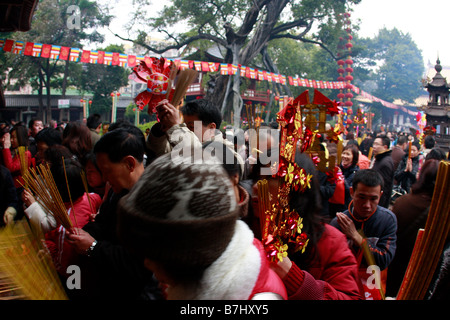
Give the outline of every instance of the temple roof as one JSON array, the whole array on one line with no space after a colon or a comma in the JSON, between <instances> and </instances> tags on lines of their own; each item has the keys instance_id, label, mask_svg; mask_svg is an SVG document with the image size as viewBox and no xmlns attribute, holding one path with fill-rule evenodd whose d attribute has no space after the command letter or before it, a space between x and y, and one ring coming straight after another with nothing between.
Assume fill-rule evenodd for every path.
<instances>
[{"instance_id":1,"label":"temple roof","mask_svg":"<svg viewBox=\"0 0 450 320\"><path fill-rule=\"evenodd\" d=\"M435 76L432 78L431 82L427 82L429 83L425 86L426 88L431 87L442 87L449 88L449 86L446 79L441 73L442 69L443 69L440 63L439 57L436 62L436 64L434 68L436 72Z\"/></svg>"},{"instance_id":2,"label":"temple roof","mask_svg":"<svg viewBox=\"0 0 450 320\"><path fill-rule=\"evenodd\" d=\"M31 26L31 22L34 12L39 1L37 0L0 0L0 32L9 32L20 31L25 32L30 30Z\"/></svg>"}]
</instances>

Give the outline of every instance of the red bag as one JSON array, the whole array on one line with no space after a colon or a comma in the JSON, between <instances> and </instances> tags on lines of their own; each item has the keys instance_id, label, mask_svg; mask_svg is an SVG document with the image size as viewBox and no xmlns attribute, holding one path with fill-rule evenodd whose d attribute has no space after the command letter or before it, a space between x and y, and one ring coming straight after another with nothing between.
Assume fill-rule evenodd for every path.
<instances>
[{"instance_id":1,"label":"red bag","mask_svg":"<svg viewBox=\"0 0 450 320\"><path fill-rule=\"evenodd\" d=\"M342 173L339 169L338 167L335 167L334 181L336 185L334 193L332 197L328 200L330 203L339 204L345 204L345 182L344 177Z\"/></svg>"}]
</instances>

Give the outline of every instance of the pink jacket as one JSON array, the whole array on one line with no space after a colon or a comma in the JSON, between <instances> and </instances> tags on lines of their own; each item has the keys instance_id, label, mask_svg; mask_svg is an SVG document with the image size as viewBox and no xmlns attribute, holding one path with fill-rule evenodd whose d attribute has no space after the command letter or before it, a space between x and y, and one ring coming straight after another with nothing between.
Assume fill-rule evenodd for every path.
<instances>
[{"instance_id":1,"label":"pink jacket","mask_svg":"<svg viewBox=\"0 0 450 320\"><path fill-rule=\"evenodd\" d=\"M59 273L64 276L67 275L67 267L71 265L76 265L78 260L78 255L72 245L67 242L65 238L65 229L60 224L58 227L50 231L45 234L46 244L52 256L56 268ZM89 193L90 203L86 192L85 194L73 203L73 210L70 203L65 203L73 225L76 227L81 228L89 222L91 214L96 214L102 202L101 197L97 194L93 193Z\"/></svg>"}]
</instances>

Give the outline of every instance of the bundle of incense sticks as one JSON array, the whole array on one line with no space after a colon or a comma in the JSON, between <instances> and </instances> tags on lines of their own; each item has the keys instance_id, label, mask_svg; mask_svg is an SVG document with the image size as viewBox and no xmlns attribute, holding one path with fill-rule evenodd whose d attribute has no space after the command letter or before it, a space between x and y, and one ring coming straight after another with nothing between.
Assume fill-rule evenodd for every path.
<instances>
[{"instance_id":1,"label":"bundle of incense sticks","mask_svg":"<svg viewBox=\"0 0 450 320\"><path fill-rule=\"evenodd\" d=\"M423 300L430 284L435 271L445 243L448 234L450 230L450 216L449 212L450 204L450 175L449 170L450 162L446 161L440 161L432 199L425 227L423 232L419 232L405 275L397 296L397 300Z\"/></svg>"},{"instance_id":2,"label":"bundle of incense sticks","mask_svg":"<svg viewBox=\"0 0 450 320\"><path fill-rule=\"evenodd\" d=\"M187 92L188 88L196 78L198 74L199 73L195 70L191 69L185 69L181 71L180 71L178 75L176 80L176 84L171 103L173 106L178 107L178 106ZM170 86L172 86L171 82L170 81ZM171 74L172 76L172 72L171 70Z\"/></svg>"},{"instance_id":3,"label":"bundle of incense sticks","mask_svg":"<svg viewBox=\"0 0 450 320\"><path fill-rule=\"evenodd\" d=\"M0 273L2 273L8 284L10 289L16 291L16 299L43 300L68 300L58 276L50 255L47 249L43 244L44 237L41 233L38 237L35 230L31 230L27 220L21 220L12 225L8 225L0 231Z\"/></svg>"},{"instance_id":4,"label":"bundle of incense sticks","mask_svg":"<svg viewBox=\"0 0 450 320\"><path fill-rule=\"evenodd\" d=\"M26 154L27 148L23 146L19 146L17 149L20 162L20 166L21 174L23 175L26 171L28 167L28 160Z\"/></svg>"},{"instance_id":5,"label":"bundle of incense sticks","mask_svg":"<svg viewBox=\"0 0 450 320\"><path fill-rule=\"evenodd\" d=\"M370 147L368 155L368 159L371 160L372 160L373 149L374 148Z\"/></svg>"},{"instance_id":6,"label":"bundle of incense sticks","mask_svg":"<svg viewBox=\"0 0 450 320\"><path fill-rule=\"evenodd\" d=\"M412 141L409 141L408 156L408 160L411 159L411 153Z\"/></svg>"},{"instance_id":7,"label":"bundle of incense sticks","mask_svg":"<svg viewBox=\"0 0 450 320\"><path fill-rule=\"evenodd\" d=\"M257 181L258 199L258 210L260 222L260 227L262 238L264 240L267 235L267 227L270 220L270 197L268 183L269 182L265 179Z\"/></svg>"},{"instance_id":8,"label":"bundle of incense sticks","mask_svg":"<svg viewBox=\"0 0 450 320\"><path fill-rule=\"evenodd\" d=\"M49 167L48 164L41 164L36 168L28 168L27 172L22 177L25 183L24 188L34 194L37 202L41 205L44 210L52 215L58 223L62 225L66 230L70 230L73 226L72 222L67 212L67 210L56 185Z\"/></svg>"}]
</instances>

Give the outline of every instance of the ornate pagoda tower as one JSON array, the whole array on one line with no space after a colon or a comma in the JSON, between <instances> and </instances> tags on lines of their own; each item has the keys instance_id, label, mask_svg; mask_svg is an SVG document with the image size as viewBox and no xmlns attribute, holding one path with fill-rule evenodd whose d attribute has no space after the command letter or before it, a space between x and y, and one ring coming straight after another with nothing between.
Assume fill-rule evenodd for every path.
<instances>
[{"instance_id":1,"label":"ornate pagoda tower","mask_svg":"<svg viewBox=\"0 0 450 320\"><path fill-rule=\"evenodd\" d=\"M435 136L437 146L438 146L446 152L448 152L450 147L450 109L449 98L450 86L440 72L443 70L438 57L435 67L436 74L431 81L428 81L424 86L429 93L429 99L427 105L420 107L420 110L425 112L426 116L427 125L436 129Z\"/></svg>"}]
</instances>

